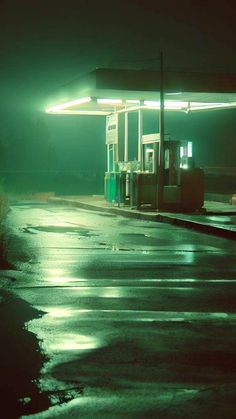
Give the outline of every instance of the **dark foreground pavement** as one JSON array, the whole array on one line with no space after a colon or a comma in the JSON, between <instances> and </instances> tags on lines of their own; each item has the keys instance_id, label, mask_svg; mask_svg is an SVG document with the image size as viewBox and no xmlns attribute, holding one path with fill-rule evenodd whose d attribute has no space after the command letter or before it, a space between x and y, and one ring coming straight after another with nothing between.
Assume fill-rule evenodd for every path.
<instances>
[{"instance_id":1,"label":"dark foreground pavement","mask_svg":"<svg viewBox=\"0 0 236 419\"><path fill-rule=\"evenodd\" d=\"M43 313L41 313L23 300L8 292L0 289L0 319L1 323L0 330L0 340L1 344L0 353L0 369L1 373L0 388L0 398L1 402L0 406L0 417L5 419L10 418L15 418L26 413L33 413L42 409L47 409L50 405L47 395L40 392L37 386L37 381L43 364L46 360L46 356L41 352L37 337L32 333L24 329L25 325L32 319L41 317Z\"/></svg>"},{"instance_id":2,"label":"dark foreground pavement","mask_svg":"<svg viewBox=\"0 0 236 419\"><path fill-rule=\"evenodd\" d=\"M1 385L1 408L5 418L29 417L36 418L168 418L235 418L236 376L236 308L236 242L154 221L122 217L117 214L51 205L18 205L12 206L7 220L0 274L2 300L0 306L2 329L0 352L4 379Z\"/></svg>"}]
</instances>

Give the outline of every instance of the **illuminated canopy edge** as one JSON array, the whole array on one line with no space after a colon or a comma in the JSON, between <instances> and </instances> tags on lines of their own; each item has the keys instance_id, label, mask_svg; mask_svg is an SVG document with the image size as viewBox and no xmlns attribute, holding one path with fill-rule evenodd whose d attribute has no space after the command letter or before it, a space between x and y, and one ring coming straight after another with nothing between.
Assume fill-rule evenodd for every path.
<instances>
[{"instance_id":1,"label":"illuminated canopy edge","mask_svg":"<svg viewBox=\"0 0 236 419\"><path fill-rule=\"evenodd\" d=\"M158 109L160 79L160 75L159 71L135 70L96 69L83 78L71 82L54 92L48 99L46 109L47 113L91 115L107 115L114 112L121 112L142 109ZM221 109L236 108L236 74L228 74L192 73L182 72L165 72L164 76L165 106L167 110L181 110L186 112L207 109Z\"/></svg>"}]
</instances>

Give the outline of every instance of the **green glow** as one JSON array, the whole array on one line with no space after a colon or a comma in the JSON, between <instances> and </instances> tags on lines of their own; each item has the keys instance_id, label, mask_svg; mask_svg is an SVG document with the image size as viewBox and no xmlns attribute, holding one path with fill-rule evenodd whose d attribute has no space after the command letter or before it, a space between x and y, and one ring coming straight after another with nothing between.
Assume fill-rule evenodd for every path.
<instances>
[{"instance_id":1,"label":"green glow","mask_svg":"<svg viewBox=\"0 0 236 419\"><path fill-rule=\"evenodd\" d=\"M46 113L57 112L66 108L72 107L73 106L82 104L90 102L92 100L91 97L83 97L85 98L81 98L68 102L66 102L62 104L46 109Z\"/></svg>"},{"instance_id":2,"label":"green glow","mask_svg":"<svg viewBox=\"0 0 236 419\"><path fill-rule=\"evenodd\" d=\"M97 99L97 103L100 104L115 105L119 105L123 103L121 99L117 99L105 98L99 98L101 99Z\"/></svg>"}]
</instances>

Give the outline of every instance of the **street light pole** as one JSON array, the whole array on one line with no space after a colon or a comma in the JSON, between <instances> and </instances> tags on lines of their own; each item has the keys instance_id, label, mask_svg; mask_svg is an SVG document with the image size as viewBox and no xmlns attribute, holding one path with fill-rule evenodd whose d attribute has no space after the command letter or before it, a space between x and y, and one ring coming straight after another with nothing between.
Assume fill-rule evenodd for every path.
<instances>
[{"instance_id":1,"label":"street light pole","mask_svg":"<svg viewBox=\"0 0 236 419\"><path fill-rule=\"evenodd\" d=\"M163 65L163 52L160 52L160 100L159 123L159 128L160 136L159 149L158 164L157 187L157 209L159 210L163 208L164 176L164 88Z\"/></svg>"}]
</instances>

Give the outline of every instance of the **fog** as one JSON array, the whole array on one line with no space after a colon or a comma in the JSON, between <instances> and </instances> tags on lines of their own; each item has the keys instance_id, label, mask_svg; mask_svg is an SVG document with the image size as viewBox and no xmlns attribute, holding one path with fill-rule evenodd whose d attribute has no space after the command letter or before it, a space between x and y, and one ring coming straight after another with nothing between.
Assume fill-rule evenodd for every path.
<instances>
[{"instance_id":1,"label":"fog","mask_svg":"<svg viewBox=\"0 0 236 419\"><path fill-rule=\"evenodd\" d=\"M106 168L105 133L105 118L45 115L44 104L50 92L98 67L145 69L159 69L159 50L164 52L164 69L173 70L236 72L235 46L235 8L233 2L228 1L220 5L208 0L202 4L184 1L175 6L172 1L158 2L133 0L121 1L114 7L106 0L100 2L68 0L68 2L15 0L1 2L0 25L0 52L1 56L0 75L1 98L0 105L0 180L6 190L14 193L47 190L61 194L88 193L102 193L104 172ZM201 167L214 166L233 166L236 149L235 134L236 110L226 110L186 115L169 112L165 118L165 130L172 138L193 140L196 164ZM129 158L133 158L137 133L136 115L131 115L130 120L130 143ZM145 133L158 131L158 115L146 114L144 126Z\"/></svg>"}]
</instances>

